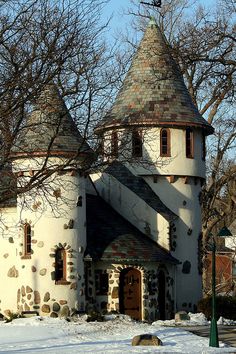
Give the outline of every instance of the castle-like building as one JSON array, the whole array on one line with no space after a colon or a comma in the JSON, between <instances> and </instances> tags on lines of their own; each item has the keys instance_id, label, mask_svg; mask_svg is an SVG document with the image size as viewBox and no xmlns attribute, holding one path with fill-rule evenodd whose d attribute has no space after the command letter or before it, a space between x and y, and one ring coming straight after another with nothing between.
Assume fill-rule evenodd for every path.
<instances>
[{"instance_id":1,"label":"castle-like building","mask_svg":"<svg viewBox=\"0 0 236 354\"><path fill-rule=\"evenodd\" d=\"M167 42L155 22L151 19L118 95L112 108L94 131L103 145L102 153L98 158L102 166L89 175L83 173L94 160L94 153L80 134L55 86L49 85L42 91L28 120L26 128L21 131L11 152L12 169L18 185L22 187L30 181L33 188L18 196L17 200L1 207L0 268L0 288L0 313L37 311L41 315L68 316L77 311L83 312L93 309L103 312L115 311L129 315L135 319L150 320L171 318L176 310L194 311L201 296L201 211L199 198L205 177L205 137L213 132L213 128L202 118L192 101L177 65L171 55ZM43 190L37 183L46 177Z\"/></svg>"}]
</instances>

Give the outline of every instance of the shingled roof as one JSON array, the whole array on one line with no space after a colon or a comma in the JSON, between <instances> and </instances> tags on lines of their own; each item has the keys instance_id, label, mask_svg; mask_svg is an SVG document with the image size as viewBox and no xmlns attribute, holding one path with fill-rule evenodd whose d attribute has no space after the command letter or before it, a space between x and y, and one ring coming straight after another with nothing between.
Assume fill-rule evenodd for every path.
<instances>
[{"instance_id":1,"label":"shingled roof","mask_svg":"<svg viewBox=\"0 0 236 354\"><path fill-rule=\"evenodd\" d=\"M178 264L178 260L173 257L170 253L137 229L107 204L101 197L92 195L87 195L87 247L85 253L85 260L91 260L96 261L100 260L105 261L122 261L122 263L127 262L156 262Z\"/></svg>"},{"instance_id":2,"label":"shingled roof","mask_svg":"<svg viewBox=\"0 0 236 354\"><path fill-rule=\"evenodd\" d=\"M16 156L23 157L32 155L36 155L38 156L47 154L55 156L73 156L77 154L81 155L91 153L93 152L80 134L57 88L54 84L49 84L44 88L36 102L34 110L28 119L27 124L22 130L12 150L12 156Z\"/></svg>"},{"instance_id":3,"label":"shingled roof","mask_svg":"<svg viewBox=\"0 0 236 354\"><path fill-rule=\"evenodd\" d=\"M160 214L165 218L170 221L176 219L177 215L170 210L161 200L146 182L142 177L134 175L128 168L121 163L117 161L113 161L104 171L117 179L121 183L128 188L140 198L144 201L153 209Z\"/></svg>"},{"instance_id":4,"label":"shingled roof","mask_svg":"<svg viewBox=\"0 0 236 354\"><path fill-rule=\"evenodd\" d=\"M156 126L160 125L171 126L195 126L203 128L207 134L211 134L214 130L203 118L194 104L186 87L178 66L172 56L167 41L154 20L151 20L148 25L146 31L132 62L129 70L125 78L121 89L110 112L105 117L96 129L96 133L100 133L105 129L111 129L120 126L135 125Z\"/></svg>"}]
</instances>

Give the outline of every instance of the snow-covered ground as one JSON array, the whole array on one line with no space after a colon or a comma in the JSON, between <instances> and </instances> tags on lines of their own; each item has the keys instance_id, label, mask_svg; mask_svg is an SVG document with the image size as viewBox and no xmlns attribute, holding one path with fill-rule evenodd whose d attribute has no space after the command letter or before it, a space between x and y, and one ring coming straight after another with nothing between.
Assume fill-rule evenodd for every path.
<instances>
[{"instance_id":1,"label":"snow-covered ground","mask_svg":"<svg viewBox=\"0 0 236 354\"><path fill-rule=\"evenodd\" d=\"M31 354L44 353L48 354L81 353L159 353L216 353L235 352L235 348L226 347L223 343L220 343L220 348L209 348L209 339L196 336L176 326L174 328L174 321L158 321L151 324L142 323L133 321L127 316L122 315L118 316L113 315L107 317L105 322L86 322L85 316L79 318L75 321L68 322L64 319L44 317L19 318L9 323L0 322L0 353L22 353ZM152 346L131 346L131 340L136 335L145 333L157 335L163 341L163 346L156 347ZM200 325L208 323L205 318L201 313L196 315L191 315L191 320L182 324L187 325Z\"/></svg>"}]
</instances>

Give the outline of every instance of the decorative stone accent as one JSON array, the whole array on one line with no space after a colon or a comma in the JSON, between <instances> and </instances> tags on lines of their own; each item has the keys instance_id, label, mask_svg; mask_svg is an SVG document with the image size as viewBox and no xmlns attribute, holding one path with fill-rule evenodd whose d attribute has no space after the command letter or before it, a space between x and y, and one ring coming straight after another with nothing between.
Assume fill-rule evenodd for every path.
<instances>
[{"instance_id":1,"label":"decorative stone accent","mask_svg":"<svg viewBox=\"0 0 236 354\"><path fill-rule=\"evenodd\" d=\"M32 239L31 242L32 244L36 244L37 242L37 240L36 239Z\"/></svg>"},{"instance_id":2,"label":"decorative stone accent","mask_svg":"<svg viewBox=\"0 0 236 354\"><path fill-rule=\"evenodd\" d=\"M21 288L21 294L23 297L27 295L26 294L25 288L23 285Z\"/></svg>"},{"instance_id":3,"label":"decorative stone accent","mask_svg":"<svg viewBox=\"0 0 236 354\"><path fill-rule=\"evenodd\" d=\"M8 309L4 311L4 313L8 318L10 316L11 312L12 311Z\"/></svg>"},{"instance_id":4,"label":"decorative stone accent","mask_svg":"<svg viewBox=\"0 0 236 354\"><path fill-rule=\"evenodd\" d=\"M44 268L40 270L39 274L42 276L46 275L47 270L48 269Z\"/></svg>"},{"instance_id":5,"label":"decorative stone accent","mask_svg":"<svg viewBox=\"0 0 236 354\"><path fill-rule=\"evenodd\" d=\"M41 298L40 297L40 293L38 291L34 291L34 303L36 304L40 304Z\"/></svg>"},{"instance_id":6,"label":"decorative stone accent","mask_svg":"<svg viewBox=\"0 0 236 354\"><path fill-rule=\"evenodd\" d=\"M35 305L34 304L33 309L37 310L41 308L39 307L41 306Z\"/></svg>"},{"instance_id":7,"label":"decorative stone accent","mask_svg":"<svg viewBox=\"0 0 236 354\"><path fill-rule=\"evenodd\" d=\"M186 311L180 311L176 313L175 316L175 322L179 322L183 321L190 320L190 316L188 315Z\"/></svg>"},{"instance_id":8,"label":"decorative stone accent","mask_svg":"<svg viewBox=\"0 0 236 354\"><path fill-rule=\"evenodd\" d=\"M10 242L8 243L14 243L14 241L13 237L9 237L8 241Z\"/></svg>"},{"instance_id":9,"label":"decorative stone accent","mask_svg":"<svg viewBox=\"0 0 236 354\"><path fill-rule=\"evenodd\" d=\"M145 346L162 346L163 344L162 342L157 336L149 334L140 334L142 335L138 335L134 337L133 336L132 342L132 346L140 346L138 345Z\"/></svg>"},{"instance_id":10,"label":"decorative stone accent","mask_svg":"<svg viewBox=\"0 0 236 354\"><path fill-rule=\"evenodd\" d=\"M20 301L20 297L21 293L19 288L17 291L17 300L18 304Z\"/></svg>"},{"instance_id":11,"label":"decorative stone accent","mask_svg":"<svg viewBox=\"0 0 236 354\"><path fill-rule=\"evenodd\" d=\"M53 311L56 312L60 311L60 305L56 302L54 302L53 305Z\"/></svg>"},{"instance_id":12,"label":"decorative stone accent","mask_svg":"<svg viewBox=\"0 0 236 354\"><path fill-rule=\"evenodd\" d=\"M24 305L24 310L26 311L30 311L30 308L27 304L26 302Z\"/></svg>"},{"instance_id":13,"label":"decorative stone accent","mask_svg":"<svg viewBox=\"0 0 236 354\"><path fill-rule=\"evenodd\" d=\"M8 271L7 276L10 277L17 278L19 276L19 272L18 271L15 267L14 265L13 267L11 267Z\"/></svg>"},{"instance_id":14,"label":"decorative stone accent","mask_svg":"<svg viewBox=\"0 0 236 354\"><path fill-rule=\"evenodd\" d=\"M41 307L41 311L45 313L50 313L50 306L45 304Z\"/></svg>"},{"instance_id":15,"label":"decorative stone accent","mask_svg":"<svg viewBox=\"0 0 236 354\"><path fill-rule=\"evenodd\" d=\"M32 266L31 269L32 272L36 272L36 270L37 270L35 266Z\"/></svg>"},{"instance_id":16,"label":"decorative stone accent","mask_svg":"<svg viewBox=\"0 0 236 354\"><path fill-rule=\"evenodd\" d=\"M10 255L7 253L6 253L2 256L5 258L6 258Z\"/></svg>"},{"instance_id":17,"label":"decorative stone accent","mask_svg":"<svg viewBox=\"0 0 236 354\"><path fill-rule=\"evenodd\" d=\"M66 300L61 300L59 301L60 305L64 305L68 303L67 302Z\"/></svg>"},{"instance_id":18,"label":"decorative stone accent","mask_svg":"<svg viewBox=\"0 0 236 354\"><path fill-rule=\"evenodd\" d=\"M51 312L50 317L55 318L59 317L58 316L58 314L54 312Z\"/></svg>"},{"instance_id":19,"label":"decorative stone accent","mask_svg":"<svg viewBox=\"0 0 236 354\"><path fill-rule=\"evenodd\" d=\"M62 309L61 313L61 317L66 317L70 316L70 311L68 306L66 304Z\"/></svg>"},{"instance_id":20,"label":"decorative stone accent","mask_svg":"<svg viewBox=\"0 0 236 354\"><path fill-rule=\"evenodd\" d=\"M76 290L77 288L77 284L78 283L75 282L71 283L70 288L71 289L72 289Z\"/></svg>"},{"instance_id":21,"label":"decorative stone accent","mask_svg":"<svg viewBox=\"0 0 236 354\"><path fill-rule=\"evenodd\" d=\"M48 292L46 292L44 296L44 297L43 301L46 302L48 302L50 299L50 293Z\"/></svg>"},{"instance_id":22,"label":"decorative stone accent","mask_svg":"<svg viewBox=\"0 0 236 354\"><path fill-rule=\"evenodd\" d=\"M115 299L119 297L119 288L118 287L114 287L112 291L112 296L111 294L112 299Z\"/></svg>"},{"instance_id":23,"label":"decorative stone accent","mask_svg":"<svg viewBox=\"0 0 236 354\"><path fill-rule=\"evenodd\" d=\"M28 294L27 297L28 300L32 299L31 298L31 294Z\"/></svg>"},{"instance_id":24,"label":"decorative stone accent","mask_svg":"<svg viewBox=\"0 0 236 354\"><path fill-rule=\"evenodd\" d=\"M37 245L40 249L41 248L44 246L44 242L43 241L39 241Z\"/></svg>"},{"instance_id":25,"label":"decorative stone accent","mask_svg":"<svg viewBox=\"0 0 236 354\"><path fill-rule=\"evenodd\" d=\"M26 293L30 293L33 292L32 288L28 286L26 286Z\"/></svg>"}]
</instances>

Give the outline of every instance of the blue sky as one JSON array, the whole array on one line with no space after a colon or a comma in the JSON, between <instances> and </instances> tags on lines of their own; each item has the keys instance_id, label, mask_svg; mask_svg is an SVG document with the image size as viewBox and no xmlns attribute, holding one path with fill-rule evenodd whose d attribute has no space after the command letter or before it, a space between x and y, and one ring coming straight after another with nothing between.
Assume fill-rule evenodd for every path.
<instances>
[{"instance_id":1,"label":"blue sky","mask_svg":"<svg viewBox=\"0 0 236 354\"><path fill-rule=\"evenodd\" d=\"M110 0L108 4L105 7L103 11L104 20L108 19L112 14L114 16L113 17L110 25L111 29L109 34L112 35L112 32L120 31L125 30L124 29L129 22L131 17L126 15L124 15L124 10L127 9L132 6L130 0ZM201 3L206 7L210 6L215 4L217 0L197 0L197 2ZM137 0L137 4L140 3L140 2L141 1ZM165 0L162 0L163 5ZM150 2L152 1L150 0L145 0ZM141 5L139 6L143 6L145 5ZM191 0L188 1L191 2Z\"/></svg>"}]
</instances>

